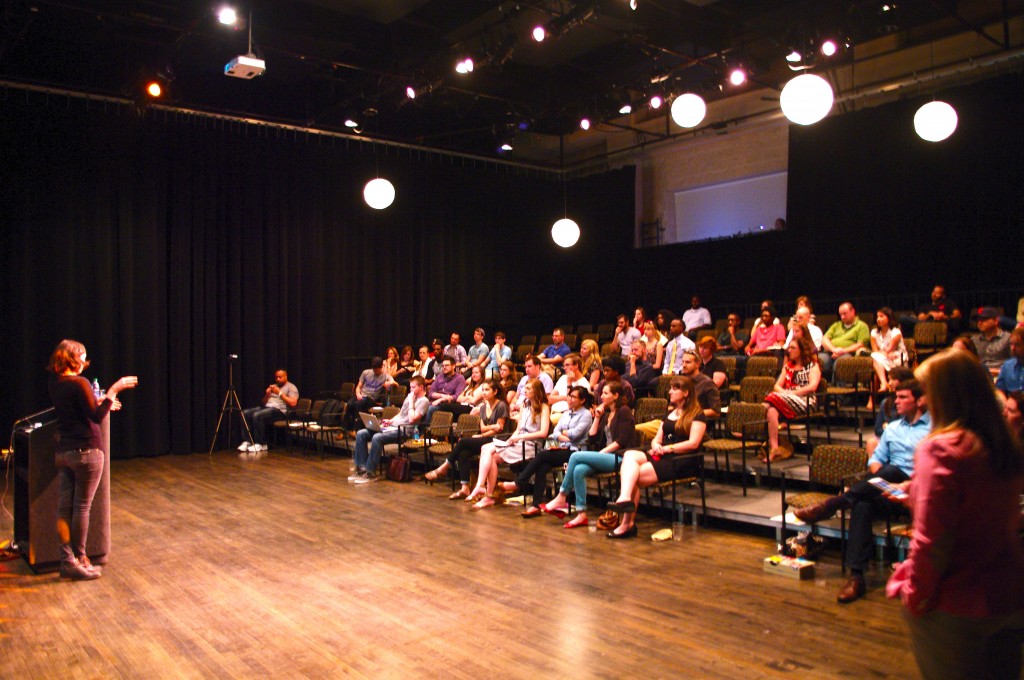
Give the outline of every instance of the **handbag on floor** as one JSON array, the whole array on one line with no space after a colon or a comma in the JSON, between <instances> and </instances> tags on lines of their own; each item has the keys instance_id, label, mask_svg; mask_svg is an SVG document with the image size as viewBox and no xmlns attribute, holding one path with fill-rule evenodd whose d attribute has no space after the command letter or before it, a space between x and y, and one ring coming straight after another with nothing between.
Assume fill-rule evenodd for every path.
<instances>
[{"instance_id":1,"label":"handbag on floor","mask_svg":"<svg viewBox=\"0 0 1024 680\"><path fill-rule=\"evenodd\" d=\"M411 461L407 456L399 455L392 458L389 463L386 476L388 480L398 482L408 482L411 478Z\"/></svg>"}]
</instances>

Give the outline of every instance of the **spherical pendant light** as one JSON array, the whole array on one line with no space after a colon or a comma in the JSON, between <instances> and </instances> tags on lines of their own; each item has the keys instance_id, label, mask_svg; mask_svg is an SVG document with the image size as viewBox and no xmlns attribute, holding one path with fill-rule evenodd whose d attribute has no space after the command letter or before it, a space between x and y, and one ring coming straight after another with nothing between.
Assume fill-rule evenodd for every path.
<instances>
[{"instance_id":1,"label":"spherical pendant light","mask_svg":"<svg viewBox=\"0 0 1024 680\"><path fill-rule=\"evenodd\" d=\"M686 93L676 98L673 102L671 108L671 115L674 122L681 127L688 128L693 128L700 124L706 115L706 105L704 100L698 95L691 93Z\"/></svg>"},{"instance_id":2,"label":"spherical pendant light","mask_svg":"<svg viewBox=\"0 0 1024 680\"><path fill-rule=\"evenodd\" d=\"M956 112L951 105L942 101L932 101L919 108L914 117L914 126L917 133L924 140L934 142L943 141L953 134L958 124L958 118Z\"/></svg>"},{"instance_id":3,"label":"spherical pendant light","mask_svg":"<svg viewBox=\"0 0 1024 680\"><path fill-rule=\"evenodd\" d=\"M580 235L580 228L572 219L564 218L555 222L551 230L551 234L553 239L556 244L564 248L570 248L578 242Z\"/></svg>"},{"instance_id":4,"label":"spherical pendant light","mask_svg":"<svg viewBox=\"0 0 1024 680\"><path fill-rule=\"evenodd\" d=\"M386 179L381 178L377 178L368 182L365 187L363 192L365 201L370 207L378 210L382 210L390 206L393 202L395 198L395 189L392 183Z\"/></svg>"},{"instance_id":5,"label":"spherical pendant light","mask_svg":"<svg viewBox=\"0 0 1024 680\"><path fill-rule=\"evenodd\" d=\"M834 101L834 95L831 87L827 81L820 77L812 74L802 74L789 81L782 90L780 103L784 114L793 123L804 125L811 125L823 119L830 111Z\"/></svg>"}]
</instances>

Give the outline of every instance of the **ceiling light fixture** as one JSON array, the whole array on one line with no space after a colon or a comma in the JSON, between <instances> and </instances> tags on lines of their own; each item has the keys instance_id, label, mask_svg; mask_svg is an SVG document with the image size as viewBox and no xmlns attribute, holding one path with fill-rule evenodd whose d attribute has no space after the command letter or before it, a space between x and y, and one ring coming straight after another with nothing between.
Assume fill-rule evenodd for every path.
<instances>
[{"instance_id":1,"label":"ceiling light fixture","mask_svg":"<svg viewBox=\"0 0 1024 680\"><path fill-rule=\"evenodd\" d=\"M656 94L651 97L649 102L652 109L658 109L663 105L663 99L660 95Z\"/></svg>"},{"instance_id":2,"label":"ceiling light fixture","mask_svg":"<svg viewBox=\"0 0 1024 680\"><path fill-rule=\"evenodd\" d=\"M537 42L541 42L547 37L547 33L544 26L538 25L533 28L532 33L533 39Z\"/></svg>"},{"instance_id":3,"label":"ceiling light fixture","mask_svg":"<svg viewBox=\"0 0 1024 680\"><path fill-rule=\"evenodd\" d=\"M916 133L925 141L936 142L945 140L955 132L958 122L958 117L954 108L948 103L936 100L933 96L933 101L925 104L919 108L914 117L914 125ZM934 81L934 42L930 46L933 75Z\"/></svg>"},{"instance_id":4,"label":"ceiling light fixture","mask_svg":"<svg viewBox=\"0 0 1024 680\"><path fill-rule=\"evenodd\" d=\"M163 93L163 89L159 82L155 81L152 81L147 84L145 89L147 94L152 98L159 98Z\"/></svg>"},{"instance_id":5,"label":"ceiling light fixture","mask_svg":"<svg viewBox=\"0 0 1024 680\"><path fill-rule=\"evenodd\" d=\"M630 102L624 102L617 111L621 114L626 115L632 113L632 106Z\"/></svg>"},{"instance_id":6,"label":"ceiling light fixture","mask_svg":"<svg viewBox=\"0 0 1024 680\"><path fill-rule=\"evenodd\" d=\"M802 125L811 125L825 118L831 109L834 101L834 93L829 83L819 76L811 74L804 74L795 77L784 86L780 98L780 102L783 113L791 122Z\"/></svg>"},{"instance_id":7,"label":"ceiling light fixture","mask_svg":"<svg viewBox=\"0 0 1024 680\"><path fill-rule=\"evenodd\" d=\"M416 89L411 86L407 86L405 92L408 99L415 99L417 95Z\"/></svg>"},{"instance_id":8,"label":"ceiling light fixture","mask_svg":"<svg viewBox=\"0 0 1024 680\"><path fill-rule=\"evenodd\" d=\"M590 129L591 125L591 121L587 118L583 117L580 121L579 125L582 130L586 131Z\"/></svg>"},{"instance_id":9,"label":"ceiling light fixture","mask_svg":"<svg viewBox=\"0 0 1024 680\"><path fill-rule=\"evenodd\" d=\"M706 114L706 103L700 96L692 93L685 93L674 100L671 107L671 116L674 122L681 127L688 128L693 128L700 124L703 120Z\"/></svg>"},{"instance_id":10,"label":"ceiling light fixture","mask_svg":"<svg viewBox=\"0 0 1024 680\"><path fill-rule=\"evenodd\" d=\"M235 8L228 6L223 6L218 12L217 16L220 23L224 25L235 25L237 22L237 14Z\"/></svg>"},{"instance_id":11,"label":"ceiling light fixture","mask_svg":"<svg viewBox=\"0 0 1024 680\"><path fill-rule=\"evenodd\" d=\"M383 210L390 206L394 201L396 192L394 186L389 180L379 177L370 181L365 185L363 193L364 199L368 206L377 210Z\"/></svg>"},{"instance_id":12,"label":"ceiling light fixture","mask_svg":"<svg viewBox=\"0 0 1024 680\"><path fill-rule=\"evenodd\" d=\"M638 0L629 0L629 6L631 10L636 11L638 7Z\"/></svg>"},{"instance_id":13,"label":"ceiling light fixture","mask_svg":"<svg viewBox=\"0 0 1024 680\"><path fill-rule=\"evenodd\" d=\"M830 57L835 55L838 49L837 43L829 38L821 43L820 48L821 53L826 57Z\"/></svg>"},{"instance_id":14,"label":"ceiling light fixture","mask_svg":"<svg viewBox=\"0 0 1024 680\"><path fill-rule=\"evenodd\" d=\"M467 57L456 63L455 71L460 74L467 74L473 72L474 68L473 58Z\"/></svg>"},{"instance_id":15,"label":"ceiling light fixture","mask_svg":"<svg viewBox=\"0 0 1024 680\"><path fill-rule=\"evenodd\" d=\"M735 67L730 72L728 78L731 85L736 86L741 86L747 81L747 75L744 69L739 67Z\"/></svg>"}]
</instances>

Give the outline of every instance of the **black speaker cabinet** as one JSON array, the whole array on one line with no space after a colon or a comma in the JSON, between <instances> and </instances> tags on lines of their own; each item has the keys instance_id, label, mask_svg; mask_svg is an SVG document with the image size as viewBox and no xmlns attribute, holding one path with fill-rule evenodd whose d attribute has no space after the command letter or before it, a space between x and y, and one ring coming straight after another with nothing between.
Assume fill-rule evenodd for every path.
<instances>
[{"instance_id":1,"label":"black speaker cabinet","mask_svg":"<svg viewBox=\"0 0 1024 680\"><path fill-rule=\"evenodd\" d=\"M51 572L59 568L60 557L59 542L56 527L56 513L58 502L58 480L54 463L55 435L58 427L55 420L40 426L16 431L14 439L15 481L14 488L14 539L26 562L35 573ZM93 563L104 564L107 560L110 547L110 479L109 416L101 424L105 463L102 477L92 505L86 551Z\"/></svg>"}]
</instances>

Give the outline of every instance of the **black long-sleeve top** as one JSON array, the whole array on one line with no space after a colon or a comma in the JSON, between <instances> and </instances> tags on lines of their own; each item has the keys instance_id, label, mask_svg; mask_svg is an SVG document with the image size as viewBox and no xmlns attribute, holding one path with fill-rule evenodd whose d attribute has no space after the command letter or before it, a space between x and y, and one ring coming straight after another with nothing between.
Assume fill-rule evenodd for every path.
<instances>
[{"instance_id":1,"label":"black long-sleeve top","mask_svg":"<svg viewBox=\"0 0 1024 680\"><path fill-rule=\"evenodd\" d=\"M112 402L108 399L97 402L90 383L80 376L60 376L52 375L48 384L49 393L55 409L58 422L58 434L55 451L63 451L93 448L102 448L102 439L99 424L109 412Z\"/></svg>"}]
</instances>

